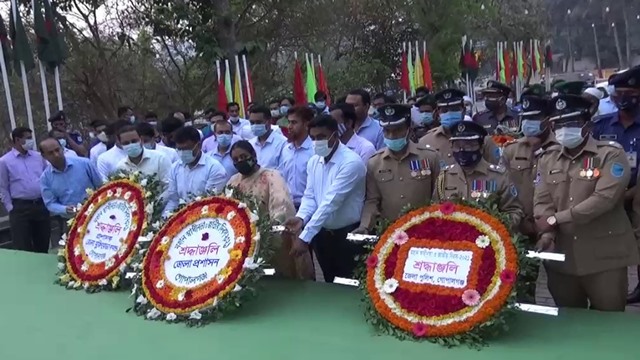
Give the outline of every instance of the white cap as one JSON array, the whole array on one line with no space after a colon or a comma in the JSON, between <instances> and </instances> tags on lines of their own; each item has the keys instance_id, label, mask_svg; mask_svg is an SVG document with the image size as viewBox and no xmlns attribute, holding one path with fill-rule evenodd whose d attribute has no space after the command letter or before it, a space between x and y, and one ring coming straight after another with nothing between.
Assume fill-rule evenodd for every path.
<instances>
[{"instance_id":1,"label":"white cap","mask_svg":"<svg viewBox=\"0 0 640 360\"><path fill-rule=\"evenodd\" d=\"M600 100L601 99L605 96L604 95L602 91L594 87L591 87L584 90L584 93L589 94L595 97Z\"/></svg>"}]
</instances>

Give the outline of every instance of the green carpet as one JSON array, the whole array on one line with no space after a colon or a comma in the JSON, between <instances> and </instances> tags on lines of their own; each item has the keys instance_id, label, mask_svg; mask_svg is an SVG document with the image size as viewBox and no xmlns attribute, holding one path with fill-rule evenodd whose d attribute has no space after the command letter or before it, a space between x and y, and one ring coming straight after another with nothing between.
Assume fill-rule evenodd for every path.
<instances>
[{"instance_id":1,"label":"green carpet","mask_svg":"<svg viewBox=\"0 0 640 360\"><path fill-rule=\"evenodd\" d=\"M0 250L0 356L0 360L198 360L203 359L282 360L291 359L314 360L434 359L479 360L513 359L518 360L567 360L640 359L640 316L629 313L613 314L563 309L558 317L522 313L517 316L510 332L480 351L463 348L448 349L429 343L402 342L388 336L376 336L364 321L359 304L359 294L355 289L338 285L313 283L299 283L265 280L260 297L220 322L201 328L188 328L184 325L147 321L124 311L133 304L128 292L88 294L81 291L70 291L53 284L56 265L55 257Z\"/></svg>"}]
</instances>

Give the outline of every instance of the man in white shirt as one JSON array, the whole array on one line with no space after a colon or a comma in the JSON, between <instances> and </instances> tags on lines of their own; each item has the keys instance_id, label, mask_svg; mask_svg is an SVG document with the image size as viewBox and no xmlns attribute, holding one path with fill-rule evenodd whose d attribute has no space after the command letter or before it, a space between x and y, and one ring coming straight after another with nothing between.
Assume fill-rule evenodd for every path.
<instances>
[{"instance_id":1,"label":"man in white shirt","mask_svg":"<svg viewBox=\"0 0 640 360\"><path fill-rule=\"evenodd\" d=\"M98 172L103 182L107 181L109 176L113 175L116 171L118 165L127 155L117 140L117 134L120 128L131 125L128 120L117 120L115 123L111 124L108 128L114 142L114 146L98 156L96 162Z\"/></svg>"},{"instance_id":2,"label":"man in white shirt","mask_svg":"<svg viewBox=\"0 0 640 360\"><path fill-rule=\"evenodd\" d=\"M140 137L142 141L144 148L151 150L155 150L163 154L173 164L179 161L179 157L176 149L171 148L155 143L155 130L153 126L149 123L141 122L136 125L136 130ZM181 127L178 131L180 131Z\"/></svg>"},{"instance_id":3,"label":"man in white shirt","mask_svg":"<svg viewBox=\"0 0 640 360\"><path fill-rule=\"evenodd\" d=\"M281 134L274 131L271 125L271 115L270 111L267 107L260 105L255 105L252 109L250 115L251 131L256 136L249 141L256 151L258 162L260 166L267 168L277 169L279 165L282 149L287 143L287 139Z\"/></svg>"},{"instance_id":4,"label":"man in white shirt","mask_svg":"<svg viewBox=\"0 0 640 360\"><path fill-rule=\"evenodd\" d=\"M163 191L167 186L168 174L171 168L171 161L161 153L155 150L145 149L141 139L134 126L128 126L120 129L118 135L118 141L127 155L124 159L120 161L117 167L117 171L130 172L139 172L148 176L155 176L163 185Z\"/></svg>"},{"instance_id":5,"label":"man in white shirt","mask_svg":"<svg viewBox=\"0 0 640 360\"><path fill-rule=\"evenodd\" d=\"M211 117L211 127L213 135L203 141L202 146L202 152L209 153L218 152L219 138L216 131L216 124L222 122L227 121L227 117L225 113L219 111L215 111ZM228 149L234 143L238 141L243 139L243 137L239 135L233 134L233 127L229 121L229 124L232 132L228 135L231 135L231 140L229 144L226 144L225 149ZM226 136L222 136L225 140L222 141L225 142L226 140Z\"/></svg>"},{"instance_id":6,"label":"man in white shirt","mask_svg":"<svg viewBox=\"0 0 640 360\"><path fill-rule=\"evenodd\" d=\"M180 199L188 200L189 198L204 195L211 193L220 193L226 184L227 178L227 174L225 168L218 161L202 152L200 138L198 131L192 127L184 127L175 133L174 137L179 155L180 161L174 164L169 174L166 196L167 203L162 216L168 217L171 212L175 210L178 206Z\"/></svg>"},{"instance_id":7,"label":"man in white shirt","mask_svg":"<svg viewBox=\"0 0 640 360\"><path fill-rule=\"evenodd\" d=\"M236 135L243 137L248 135L247 130L250 126L249 120L242 118L240 118L239 113L240 108L238 103L234 102L230 102L227 106L228 116L229 114L229 122L231 123L233 131Z\"/></svg>"},{"instance_id":8,"label":"man in white shirt","mask_svg":"<svg viewBox=\"0 0 640 360\"><path fill-rule=\"evenodd\" d=\"M331 116L338 122L338 134L340 137L340 141L353 151L359 155L365 164L367 164L368 160L377 152L373 144L364 138L357 135L354 131L354 126L356 119L356 115L354 106L346 103L339 103L331 106L330 111Z\"/></svg>"},{"instance_id":9,"label":"man in white shirt","mask_svg":"<svg viewBox=\"0 0 640 360\"><path fill-rule=\"evenodd\" d=\"M365 197L365 182L366 168L361 158L338 140L338 123L330 115L320 115L313 119L308 126L315 154L309 161L307 167L308 178L306 188L296 217L286 221L285 226L288 232L298 236L292 247L292 255L299 256L307 252L310 244L315 252L326 282L332 282L336 276L351 278L356 264L354 257L362 252L362 246L349 242L346 238L348 233L358 227Z\"/></svg>"}]
</instances>

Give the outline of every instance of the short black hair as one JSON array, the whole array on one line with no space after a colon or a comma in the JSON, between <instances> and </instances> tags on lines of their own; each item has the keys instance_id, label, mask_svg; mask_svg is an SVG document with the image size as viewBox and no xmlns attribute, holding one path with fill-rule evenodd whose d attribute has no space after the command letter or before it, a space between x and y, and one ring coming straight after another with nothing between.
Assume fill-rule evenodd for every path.
<instances>
[{"instance_id":1,"label":"short black hair","mask_svg":"<svg viewBox=\"0 0 640 360\"><path fill-rule=\"evenodd\" d=\"M33 133L33 132L30 128L24 127L16 127L11 133L12 141L15 142L17 138L22 138L24 137L26 133Z\"/></svg>"},{"instance_id":2,"label":"short black hair","mask_svg":"<svg viewBox=\"0 0 640 360\"><path fill-rule=\"evenodd\" d=\"M125 114L130 110L132 110L133 109L129 106L122 106L117 109L117 114L118 118Z\"/></svg>"},{"instance_id":3,"label":"short black hair","mask_svg":"<svg viewBox=\"0 0 640 360\"><path fill-rule=\"evenodd\" d=\"M161 132L165 134L172 133L177 130L184 126L183 121L178 118L171 116L169 116L161 122Z\"/></svg>"},{"instance_id":4,"label":"short black hair","mask_svg":"<svg viewBox=\"0 0 640 360\"><path fill-rule=\"evenodd\" d=\"M371 103L370 93L363 89L354 89L349 92L348 95L357 95L361 97L363 104L370 105Z\"/></svg>"},{"instance_id":5,"label":"short black hair","mask_svg":"<svg viewBox=\"0 0 640 360\"><path fill-rule=\"evenodd\" d=\"M271 113L270 109L263 105L255 105L250 111L250 113L261 114L263 114L265 119L271 119Z\"/></svg>"},{"instance_id":6,"label":"short black hair","mask_svg":"<svg viewBox=\"0 0 640 360\"><path fill-rule=\"evenodd\" d=\"M105 129L105 133L109 136L113 136L117 134L122 127L130 126L131 125L129 121L125 120L118 120L108 125L106 131Z\"/></svg>"},{"instance_id":7,"label":"short black hair","mask_svg":"<svg viewBox=\"0 0 640 360\"><path fill-rule=\"evenodd\" d=\"M295 101L294 98L290 97L284 97L282 98L281 98L279 102L281 103L282 101L287 100L290 102L291 106L294 106L295 105Z\"/></svg>"},{"instance_id":8,"label":"short black hair","mask_svg":"<svg viewBox=\"0 0 640 360\"><path fill-rule=\"evenodd\" d=\"M241 140L236 142L232 145L230 150L231 152L237 148L239 148L246 151L250 154L252 158L256 159L257 157L255 150L249 141L245 140Z\"/></svg>"},{"instance_id":9,"label":"short black hair","mask_svg":"<svg viewBox=\"0 0 640 360\"><path fill-rule=\"evenodd\" d=\"M64 131L59 130L55 129L51 129L47 134L48 137L55 138L55 133L60 133L64 134Z\"/></svg>"},{"instance_id":10,"label":"short black hair","mask_svg":"<svg viewBox=\"0 0 640 360\"><path fill-rule=\"evenodd\" d=\"M339 110L342 112L344 118L347 120L351 121L352 126L355 126L355 124L357 117L355 110L355 108L352 104L342 103L336 103L338 104L334 104L330 107L330 111Z\"/></svg>"},{"instance_id":11,"label":"short black hair","mask_svg":"<svg viewBox=\"0 0 640 360\"><path fill-rule=\"evenodd\" d=\"M220 124L224 124L228 125L231 129L232 131L233 129L233 128L231 124L226 120L218 120L220 121L215 121L213 125L213 132L215 133L217 130L217 125Z\"/></svg>"},{"instance_id":12,"label":"short black hair","mask_svg":"<svg viewBox=\"0 0 640 360\"><path fill-rule=\"evenodd\" d=\"M315 128L326 128L332 131L338 131L338 125L336 120L330 115L323 114L315 117L308 125L308 129Z\"/></svg>"},{"instance_id":13,"label":"short black hair","mask_svg":"<svg viewBox=\"0 0 640 360\"><path fill-rule=\"evenodd\" d=\"M156 118L157 119L158 117L156 113L154 112L150 111L146 113L145 118L146 119L152 118Z\"/></svg>"},{"instance_id":14,"label":"short black hair","mask_svg":"<svg viewBox=\"0 0 640 360\"><path fill-rule=\"evenodd\" d=\"M335 102L337 104L341 103L345 103L346 101L346 96L342 96L342 97L337 98Z\"/></svg>"},{"instance_id":15,"label":"short black hair","mask_svg":"<svg viewBox=\"0 0 640 360\"><path fill-rule=\"evenodd\" d=\"M152 138L155 137L155 131L154 126L148 123L144 122L141 122L136 125L136 130L140 136L147 136Z\"/></svg>"},{"instance_id":16,"label":"short black hair","mask_svg":"<svg viewBox=\"0 0 640 360\"><path fill-rule=\"evenodd\" d=\"M227 105L227 110L233 106L235 106L239 108L240 107L238 103L236 102L229 102Z\"/></svg>"},{"instance_id":17,"label":"short black hair","mask_svg":"<svg viewBox=\"0 0 640 360\"><path fill-rule=\"evenodd\" d=\"M273 99L269 101L269 105L273 104L275 103L279 105L280 101L279 99Z\"/></svg>"},{"instance_id":18,"label":"short black hair","mask_svg":"<svg viewBox=\"0 0 640 360\"><path fill-rule=\"evenodd\" d=\"M117 138L120 139L121 134L129 132L133 132L133 131L137 132L137 131L136 127L132 125L127 125L129 126L124 126L118 129L117 134Z\"/></svg>"},{"instance_id":19,"label":"short black hair","mask_svg":"<svg viewBox=\"0 0 640 360\"><path fill-rule=\"evenodd\" d=\"M395 98L394 98L383 93L378 93L374 95L373 100L382 99L383 99L384 103L387 104L395 104L396 102Z\"/></svg>"},{"instance_id":20,"label":"short black hair","mask_svg":"<svg viewBox=\"0 0 640 360\"><path fill-rule=\"evenodd\" d=\"M199 131L195 128L190 126L186 126L188 127L183 127L177 130L173 137L173 141L177 143L184 143L190 141L197 143L201 140Z\"/></svg>"},{"instance_id":21,"label":"short black hair","mask_svg":"<svg viewBox=\"0 0 640 360\"><path fill-rule=\"evenodd\" d=\"M317 91L314 96L314 101L318 101L322 99L322 100L326 100L327 96L324 91Z\"/></svg>"},{"instance_id":22,"label":"short black hair","mask_svg":"<svg viewBox=\"0 0 640 360\"><path fill-rule=\"evenodd\" d=\"M222 116L222 117L225 121L228 118L227 113L220 111L214 111L210 116L209 120L210 119L216 116Z\"/></svg>"},{"instance_id":23,"label":"short black hair","mask_svg":"<svg viewBox=\"0 0 640 360\"><path fill-rule=\"evenodd\" d=\"M95 128L102 126L106 126L107 124L107 122L105 120L101 119L93 119L89 124L90 127Z\"/></svg>"},{"instance_id":24,"label":"short black hair","mask_svg":"<svg viewBox=\"0 0 640 360\"><path fill-rule=\"evenodd\" d=\"M425 86L421 86L417 88L416 87L415 92L416 94L420 92L422 92L428 94L430 93L430 90Z\"/></svg>"},{"instance_id":25,"label":"short black hair","mask_svg":"<svg viewBox=\"0 0 640 360\"><path fill-rule=\"evenodd\" d=\"M303 121L308 122L312 120L315 115L315 111L308 107L302 106L296 106L289 108L286 115L288 116L291 115L295 115L302 119Z\"/></svg>"},{"instance_id":26,"label":"short black hair","mask_svg":"<svg viewBox=\"0 0 640 360\"><path fill-rule=\"evenodd\" d=\"M437 102L434 95L430 94L428 95L423 97L418 100L414 105L417 107L429 105L435 108L437 106Z\"/></svg>"}]
</instances>

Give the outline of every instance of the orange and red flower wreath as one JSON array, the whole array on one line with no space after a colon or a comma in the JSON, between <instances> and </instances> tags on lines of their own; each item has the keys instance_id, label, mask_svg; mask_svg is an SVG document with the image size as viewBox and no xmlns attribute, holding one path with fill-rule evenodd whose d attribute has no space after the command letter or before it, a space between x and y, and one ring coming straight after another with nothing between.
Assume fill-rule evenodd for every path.
<instances>
[{"instance_id":1,"label":"orange and red flower wreath","mask_svg":"<svg viewBox=\"0 0 640 360\"><path fill-rule=\"evenodd\" d=\"M108 281L117 277L121 272L121 267L130 261L135 246L145 226L146 219L144 190L140 185L128 180L116 180L105 185L93 193L79 210L69 230L65 245L64 254L68 278L61 284L66 285L72 280L78 289L81 286L87 287L92 286L106 286ZM127 234L119 240L120 244L115 254L104 261L96 262L91 261L84 246L84 238L97 230L88 228L89 223L101 208L108 203L115 200L126 201L131 212L131 225ZM115 215L110 215L112 221L117 222ZM113 283L112 287L117 288L117 278Z\"/></svg>"},{"instance_id":2,"label":"orange and red flower wreath","mask_svg":"<svg viewBox=\"0 0 640 360\"><path fill-rule=\"evenodd\" d=\"M257 216L253 215L246 205L234 199L219 197L210 197L191 203L182 209L172 217L168 221L155 236L146 253L143 261L142 276L142 288L145 297L153 307L166 314L187 315L192 312L213 306L228 293L234 290L243 273L244 268L248 261L253 259L256 243L259 237L256 226ZM180 232L197 221L208 218L220 218L228 221L234 232L233 245L229 250L229 262L210 280L192 288L179 287L167 278L164 265L168 258L168 252Z\"/></svg>"},{"instance_id":3,"label":"orange and red flower wreath","mask_svg":"<svg viewBox=\"0 0 640 360\"><path fill-rule=\"evenodd\" d=\"M444 337L465 333L477 326L486 322L504 307L512 293L518 269L518 256L508 230L500 221L483 211L472 207L449 203L420 208L400 218L383 233L367 260L366 289L373 305L379 314L393 325L418 337ZM403 280L403 271L410 248L460 250L469 251L473 254L466 284L463 289Z\"/></svg>"}]
</instances>

